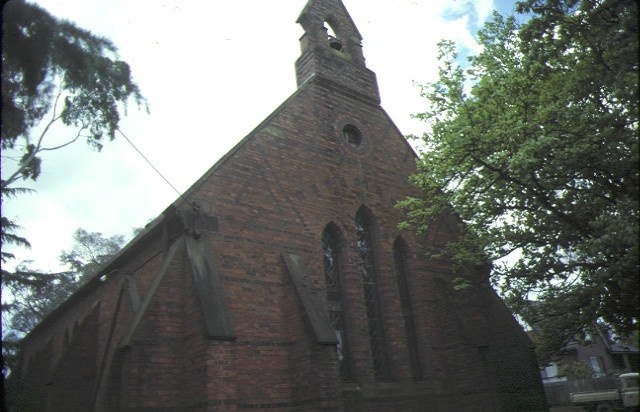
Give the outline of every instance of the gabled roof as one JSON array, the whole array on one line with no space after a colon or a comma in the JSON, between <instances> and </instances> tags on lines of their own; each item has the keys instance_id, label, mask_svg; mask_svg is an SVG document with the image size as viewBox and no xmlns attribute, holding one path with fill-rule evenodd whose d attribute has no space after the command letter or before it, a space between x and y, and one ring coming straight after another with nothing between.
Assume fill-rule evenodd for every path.
<instances>
[{"instance_id":1,"label":"gabled roof","mask_svg":"<svg viewBox=\"0 0 640 412\"><path fill-rule=\"evenodd\" d=\"M610 352L613 354L636 354L640 353L640 350L630 345L618 343L612 343L611 346Z\"/></svg>"}]
</instances>

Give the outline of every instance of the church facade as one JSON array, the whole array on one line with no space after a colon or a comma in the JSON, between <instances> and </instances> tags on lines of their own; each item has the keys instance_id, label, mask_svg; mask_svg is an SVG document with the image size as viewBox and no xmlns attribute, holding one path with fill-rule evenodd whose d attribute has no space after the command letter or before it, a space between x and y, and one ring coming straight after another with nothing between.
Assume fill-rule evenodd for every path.
<instances>
[{"instance_id":1,"label":"church facade","mask_svg":"<svg viewBox=\"0 0 640 412\"><path fill-rule=\"evenodd\" d=\"M457 236L455 215L443 215L436 227L422 237L397 227L404 217L394 204L407 195L422 196L406 179L415 169L415 154L381 106L375 74L365 66L360 33L340 0L309 0L298 20L305 32L301 40L301 55L296 63L298 88L292 95L116 256L101 272L33 330L23 341L17 380L33 410L162 411L544 411L546 404L532 344L488 283L488 267L455 271L448 259L426 259L425 249L435 250ZM456 291L451 284L454 277L464 277L474 287ZM329 25L336 37L326 34Z\"/></svg>"}]
</instances>

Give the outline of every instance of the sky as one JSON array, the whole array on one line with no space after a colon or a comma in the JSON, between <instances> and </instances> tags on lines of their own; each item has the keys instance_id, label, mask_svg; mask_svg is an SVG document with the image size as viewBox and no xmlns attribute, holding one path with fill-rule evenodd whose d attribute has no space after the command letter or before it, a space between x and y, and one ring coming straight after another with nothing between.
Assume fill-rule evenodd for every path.
<instances>
[{"instance_id":1,"label":"sky","mask_svg":"<svg viewBox=\"0 0 640 412\"><path fill-rule=\"evenodd\" d=\"M112 40L119 49L119 58L130 65L134 80L149 103L149 113L131 103L119 127L144 155L179 192L184 192L219 159L294 92L296 88L294 64L300 54L299 39L304 31L295 21L308 0L36 0L55 17L71 20L81 27ZM131 235L132 229L141 227L157 216L178 197L177 193L120 135L97 153L81 142L43 155L42 173L36 182L22 182L21 186L33 188L36 192L3 202L3 213L24 228L18 234L30 240L31 249L11 249L17 257L13 264L31 260L30 268L48 271L60 270L58 259L60 252L71 247L73 230L80 228L106 235ZM427 126L410 117L425 110L426 104L414 82L423 83L436 80L437 72L436 45L440 39L454 40L463 53L476 53L480 51L473 38L495 8L504 15L514 12L515 0L342 0L364 39L362 43L367 66L376 73L383 107L405 135L425 133ZM46 139L50 147L67 140L72 131L59 127L51 130ZM13 166L3 156L2 175L10 174Z\"/></svg>"}]
</instances>

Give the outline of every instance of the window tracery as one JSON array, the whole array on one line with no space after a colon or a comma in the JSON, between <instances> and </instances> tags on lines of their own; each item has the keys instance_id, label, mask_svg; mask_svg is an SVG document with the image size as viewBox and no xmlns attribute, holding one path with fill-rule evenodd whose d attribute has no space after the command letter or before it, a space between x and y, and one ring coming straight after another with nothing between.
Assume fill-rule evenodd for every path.
<instances>
[{"instance_id":1,"label":"window tracery","mask_svg":"<svg viewBox=\"0 0 640 412\"><path fill-rule=\"evenodd\" d=\"M401 304L401 308L406 336L407 349L408 349L412 375L414 379L419 379L423 377L423 372L419 350L412 305L407 278L406 263L407 254L406 245L399 237L394 243L393 250L394 255L395 273Z\"/></svg>"},{"instance_id":2,"label":"window tracery","mask_svg":"<svg viewBox=\"0 0 640 412\"><path fill-rule=\"evenodd\" d=\"M356 232L357 246L359 254L359 260L358 265L363 278L367 322L370 338L371 348L373 359L374 374L376 379L384 379L388 378L388 365L384 345L383 328L379 298L374 265L374 258L372 249L371 230L371 219L362 207L356 215Z\"/></svg>"},{"instance_id":3,"label":"window tracery","mask_svg":"<svg viewBox=\"0 0 640 412\"><path fill-rule=\"evenodd\" d=\"M345 332L345 324L340 287L339 258L339 243L336 235L328 227L324 232L322 237L327 299L329 318L336 334L337 342L336 348L340 374L341 379L346 380L351 377Z\"/></svg>"}]
</instances>

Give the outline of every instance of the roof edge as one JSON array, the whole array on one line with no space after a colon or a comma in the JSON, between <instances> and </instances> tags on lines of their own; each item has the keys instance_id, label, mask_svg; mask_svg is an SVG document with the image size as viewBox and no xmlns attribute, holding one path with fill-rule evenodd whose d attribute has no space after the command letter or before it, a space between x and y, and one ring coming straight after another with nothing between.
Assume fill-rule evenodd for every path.
<instances>
[{"instance_id":1,"label":"roof edge","mask_svg":"<svg viewBox=\"0 0 640 412\"><path fill-rule=\"evenodd\" d=\"M72 294L62 303L46 316L28 333L24 337L20 342L21 345L30 340L39 333L49 324L59 318L73 305L84 298L105 281L105 277L109 277L123 267L121 266L134 255L143 249L150 240L162 236L162 229L165 223L179 222L183 226L179 233L186 229L177 213L176 209L171 206L162 213L146 226L144 230L136 236L95 274L91 279Z\"/></svg>"},{"instance_id":2,"label":"roof edge","mask_svg":"<svg viewBox=\"0 0 640 412\"><path fill-rule=\"evenodd\" d=\"M270 123L272 119L278 115L290 101L307 88L307 84L313 79L310 78L302 84L286 99L273 111L265 118L234 146L214 163L211 167L186 190L183 195L177 198L169 207L177 209L184 205L184 203L199 187L203 183L207 180L223 165L231 158L250 140L261 130Z\"/></svg>"}]
</instances>

